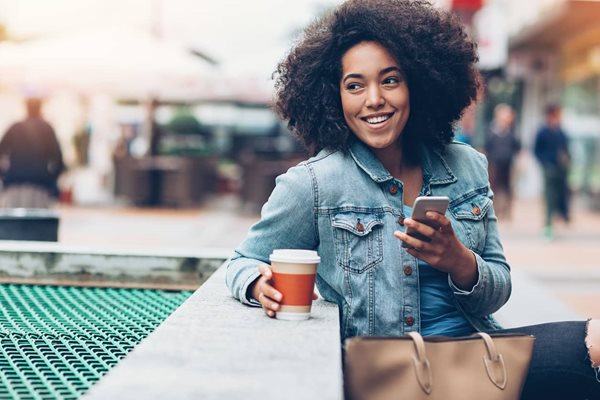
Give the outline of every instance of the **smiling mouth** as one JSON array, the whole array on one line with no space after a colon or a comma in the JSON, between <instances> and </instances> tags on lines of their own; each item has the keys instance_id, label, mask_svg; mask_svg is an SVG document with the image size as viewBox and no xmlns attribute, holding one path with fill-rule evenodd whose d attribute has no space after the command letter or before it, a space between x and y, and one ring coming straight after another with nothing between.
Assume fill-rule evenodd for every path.
<instances>
[{"instance_id":1,"label":"smiling mouth","mask_svg":"<svg viewBox=\"0 0 600 400\"><path fill-rule=\"evenodd\" d=\"M369 124L378 124L382 123L386 121L392 117L393 113L388 113L390 114L379 115L379 116L360 118L362 119Z\"/></svg>"}]
</instances>

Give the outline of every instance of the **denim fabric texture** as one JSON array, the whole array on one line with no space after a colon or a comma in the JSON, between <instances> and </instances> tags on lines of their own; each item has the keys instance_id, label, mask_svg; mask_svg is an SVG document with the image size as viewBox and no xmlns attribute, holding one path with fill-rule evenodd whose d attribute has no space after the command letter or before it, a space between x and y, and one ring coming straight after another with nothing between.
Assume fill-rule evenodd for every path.
<instances>
[{"instance_id":1,"label":"denim fabric texture","mask_svg":"<svg viewBox=\"0 0 600 400\"><path fill-rule=\"evenodd\" d=\"M586 321L566 321L527 326L503 330L493 333L520 333L536 336L531 363L520 400L559 400L600 399L600 384L599 376L600 372L591 367L591 362L585 343L585 339L587 331Z\"/></svg>"},{"instance_id":2,"label":"denim fabric texture","mask_svg":"<svg viewBox=\"0 0 600 400\"><path fill-rule=\"evenodd\" d=\"M324 150L314 157L292 168L277 178L276 187L262 210L261 219L251 229L246 239L236 250L228 266L226 282L234 297L246 304L258 306L258 302L248 297L248 286L259 277L258 267L260 263L269 263L269 256L275 248L315 249L321 257L317 278L317 286L324 299L337 303L341 311L341 338L360 335L402 335L410 331L420 331L419 276L418 259L407 253L392 233L396 230L403 230L403 183L392 176L368 148L358 140L353 140L348 152ZM421 196L448 196L451 200L447 215L459 240L475 254L478 270L478 283L469 291L463 291L448 280L457 308L476 330L487 331L501 329L491 315L507 301L511 292L510 269L505 259L499 238L487 173L487 162L484 156L465 144L454 142L447 146L443 154L423 147L423 182Z\"/></svg>"}]
</instances>

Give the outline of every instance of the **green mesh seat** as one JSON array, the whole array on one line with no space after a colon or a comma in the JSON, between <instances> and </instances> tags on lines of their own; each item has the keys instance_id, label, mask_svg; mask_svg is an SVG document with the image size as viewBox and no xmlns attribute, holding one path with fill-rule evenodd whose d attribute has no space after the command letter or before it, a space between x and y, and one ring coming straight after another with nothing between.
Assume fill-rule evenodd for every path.
<instances>
[{"instance_id":1,"label":"green mesh seat","mask_svg":"<svg viewBox=\"0 0 600 400\"><path fill-rule=\"evenodd\" d=\"M111 368L191 295L190 291L169 291L151 290L0 284L0 399L75 399L81 396Z\"/></svg>"}]
</instances>

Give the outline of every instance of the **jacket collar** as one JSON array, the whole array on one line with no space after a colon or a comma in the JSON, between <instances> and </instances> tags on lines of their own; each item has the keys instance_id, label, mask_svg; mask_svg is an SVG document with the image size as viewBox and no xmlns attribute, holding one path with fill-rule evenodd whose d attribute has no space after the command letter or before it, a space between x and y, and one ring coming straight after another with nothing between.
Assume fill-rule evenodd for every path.
<instances>
[{"instance_id":1,"label":"jacket collar","mask_svg":"<svg viewBox=\"0 0 600 400\"><path fill-rule=\"evenodd\" d=\"M452 170L448 165L440 151L428 149L424 144L421 148L422 155L423 183L424 187L431 185L437 185L453 183L458 181ZM356 138L352 138L350 141L349 151L358 166L376 182L381 183L393 179L393 177L365 144Z\"/></svg>"},{"instance_id":2,"label":"jacket collar","mask_svg":"<svg viewBox=\"0 0 600 400\"><path fill-rule=\"evenodd\" d=\"M361 141L354 137L350 141L349 151L358 166L376 182L381 183L393 179L393 177L376 157L372 151Z\"/></svg>"},{"instance_id":3,"label":"jacket collar","mask_svg":"<svg viewBox=\"0 0 600 400\"><path fill-rule=\"evenodd\" d=\"M440 185L453 183L457 181L457 178L441 153L437 150L431 150L421 145L423 176L424 183L427 182L432 185Z\"/></svg>"}]
</instances>

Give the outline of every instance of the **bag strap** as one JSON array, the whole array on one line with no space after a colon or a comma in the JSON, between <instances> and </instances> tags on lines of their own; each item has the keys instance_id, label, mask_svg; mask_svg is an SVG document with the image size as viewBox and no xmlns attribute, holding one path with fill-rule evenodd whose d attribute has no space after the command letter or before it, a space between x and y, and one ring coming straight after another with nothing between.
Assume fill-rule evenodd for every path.
<instances>
[{"instance_id":1,"label":"bag strap","mask_svg":"<svg viewBox=\"0 0 600 400\"><path fill-rule=\"evenodd\" d=\"M432 376L430 363L426 356L424 340L420 334L416 332L408 332L407 334L412 340L415 346L416 353L416 357L413 356L413 363L417 380L422 390L429 395L432 390Z\"/></svg>"},{"instance_id":2,"label":"bag strap","mask_svg":"<svg viewBox=\"0 0 600 400\"><path fill-rule=\"evenodd\" d=\"M486 348L486 353L483 357L484 364L488 377L493 384L502 390L506 388L507 380L507 374L504 360L501 354L498 352L493 340L489 334L482 332L475 333L482 339ZM413 356L413 363L417 380L422 390L427 394L431 394L433 382L430 363L427 357L425 347L425 343L421 335L416 332L408 332L407 334L412 340L415 346L416 356Z\"/></svg>"},{"instance_id":3,"label":"bag strap","mask_svg":"<svg viewBox=\"0 0 600 400\"><path fill-rule=\"evenodd\" d=\"M477 332L477 336L482 337L488 355L483 357L483 362L485 365L485 370L492 383L502 390L506 387L507 374L506 373L506 366L504 363L504 359L498 351L491 336L484 332Z\"/></svg>"}]
</instances>

